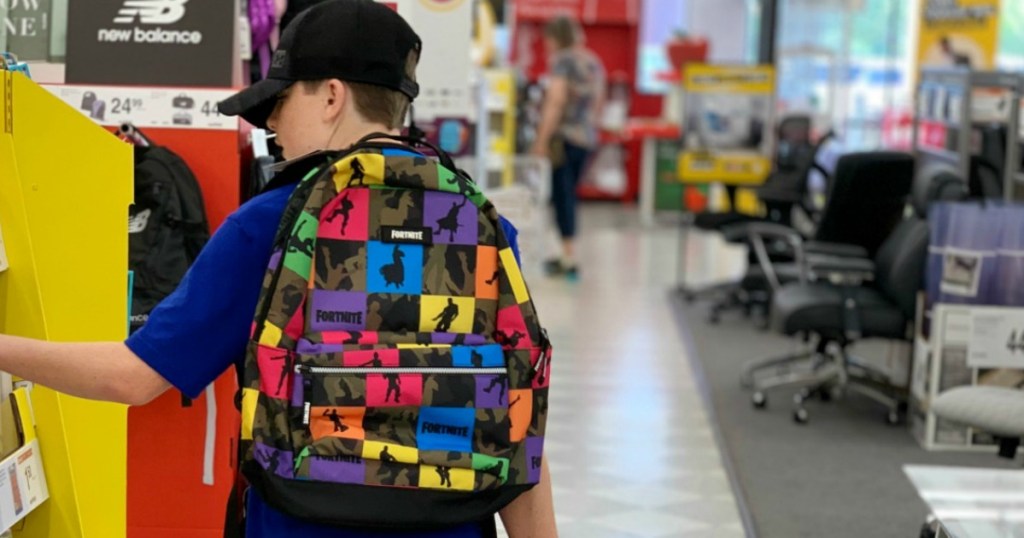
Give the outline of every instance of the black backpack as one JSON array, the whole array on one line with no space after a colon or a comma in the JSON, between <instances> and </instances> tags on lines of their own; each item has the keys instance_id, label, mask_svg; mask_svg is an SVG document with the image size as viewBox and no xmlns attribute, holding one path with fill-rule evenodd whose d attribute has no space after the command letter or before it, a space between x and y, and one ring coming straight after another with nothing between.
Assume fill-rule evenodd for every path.
<instances>
[{"instance_id":1,"label":"black backpack","mask_svg":"<svg viewBox=\"0 0 1024 538\"><path fill-rule=\"evenodd\" d=\"M141 327L147 320L152 309L176 288L188 269L210 237L208 223L201 191L195 176L180 157L166 148L158 146L135 146L135 203L130 207L129 228L129 269L134 272L134 278L131 311L131 333Z\"/></svg>"}]
</instances>

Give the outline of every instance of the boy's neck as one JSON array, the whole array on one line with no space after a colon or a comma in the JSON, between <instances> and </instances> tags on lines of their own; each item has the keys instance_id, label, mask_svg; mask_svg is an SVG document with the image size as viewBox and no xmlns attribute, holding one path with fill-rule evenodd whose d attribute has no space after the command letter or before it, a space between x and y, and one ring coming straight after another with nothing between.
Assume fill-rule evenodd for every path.
<instances>
[{"instance_id":1,"label":"boy's neck","mask_svg":"<svg viewBox=\"0 0 1024 538\"><path fill-rule=\"evenodd\" d=\"M378 133L393 135L399 135L402 133L397 129L391 129L382 124L366 123L361 123L346 129L346 126L342 126L332 141L328 146L328 149L335 150L344 150L355 144L368 135Z\"/></svg>"}]
</instances>

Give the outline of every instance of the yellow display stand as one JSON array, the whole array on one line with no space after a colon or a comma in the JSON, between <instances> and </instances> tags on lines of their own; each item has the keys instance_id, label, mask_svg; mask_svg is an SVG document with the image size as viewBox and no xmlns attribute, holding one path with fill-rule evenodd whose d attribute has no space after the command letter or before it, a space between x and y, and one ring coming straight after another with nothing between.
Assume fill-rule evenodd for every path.
<instances>
[{"instance_id":1,"label":"yellow display stand","mask_svg":"<svg viewBox=\"0 0 1024 538\"><path fill-rule=\"evenodd\" d=\"M132 197L133 149L19 73L3 71L2 132L0 136L0 231L10 267L0 274L0 332L54 341L107 341L124 339L126 332L127 298L127 216ZM126 406L72 398L37 385L31 394L36 428L51 498L25 520L15 537L113 538L126 536Z\"/></svg>"},{"instance_id":2,"label":"yellow display stand","mask_svg":"<svg viewBox=\"0 0 1024 538\"><path fill-rule=\"evenodd\" d=\"M485 113L489 114L488 155L479 157L487 159L488 175L500 176L500 181L485 181L486 186L510 187L514 182L514 160L516 153L516 119L515 114L517 109L515 75L512 70L494 68L483 71L488 88Z\"/></svg>"},{"instance_id":3,"label":"yellow display stand","mask_svg":"<svg viewBox=\"0 0 1024 538\"><path fill-rule=\"evenodd\" d=\"M687 137L686 148L679 154L677 175L681 182L688 184L718 183L740 187L754 187L762 185L771 172L772 164L768 148L772 147L773 99L775 87L775 71L771 65L727 65L687 64L682 77L687 132L683 135ZM737 193L735 204L730 210L750 214L761 214L763 208L752 191L742 188ZM746 128L759 130L761 134L760 142L743 141ZM723 207L722 200L714 199L710 205L717 208Z\"/></svg>"}]
</instances>

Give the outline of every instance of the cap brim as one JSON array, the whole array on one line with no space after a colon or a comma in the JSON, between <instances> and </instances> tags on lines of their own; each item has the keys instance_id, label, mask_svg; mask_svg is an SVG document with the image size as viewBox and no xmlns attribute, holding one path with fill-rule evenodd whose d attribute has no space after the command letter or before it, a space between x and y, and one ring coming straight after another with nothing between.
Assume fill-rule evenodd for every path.
<instances>
[{"instance_id":1,"label":"cap brim","mask_svg":"<svg viewBox=\"0 0 1024 538\"><path fill-rule=\"evenodd\" d=\"M218 109L221 114L241 117L254 126L265 129L267 122L275 107L279 94L293 85L295 81L269 78L258 82L228 98L218 104Z\"/></svg>"}]
</instances>

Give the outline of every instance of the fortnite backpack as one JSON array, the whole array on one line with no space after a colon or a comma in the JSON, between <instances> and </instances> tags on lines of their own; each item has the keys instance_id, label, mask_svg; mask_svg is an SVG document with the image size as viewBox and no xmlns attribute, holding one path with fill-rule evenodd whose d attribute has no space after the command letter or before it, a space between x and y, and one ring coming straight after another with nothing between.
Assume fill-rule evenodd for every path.
<instances>
[{"instance_id":1,"label":"fortnite backpack","mask_svg":"<svg viewBox=\"0 0 1024 538\"><path fill-rule=\"evenodd\" d=\"M150 311L175 289L209 238L209 228L201 190L195 177L185 162L176 154L166 148L158 146L135 146L134 184L135 202L129 209L129 267L134 273L130 322L132 333L148 321Z\"/></svg>"},{"instance_id":2,"label":"fortnite backpack","mask_svg":"<svg viewBox=\"0 0 1024 538\"><path fill-rule=\"evenodd\" d=\"M242 470L249 483L269 505L296 518L347 527L401 529L438 528L487 518L539 481L547 408L551 348L494 207L444 152L432 147L440 163L396 142L421 143L408 138L373 135L308 172L292 194L280 226L258 306L242 375Z\"/></svg>"}]
</instances>

